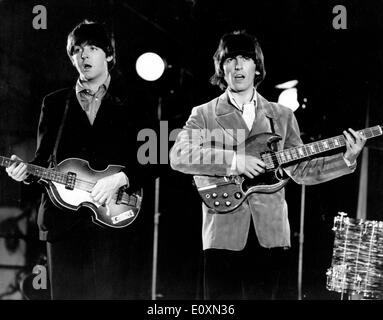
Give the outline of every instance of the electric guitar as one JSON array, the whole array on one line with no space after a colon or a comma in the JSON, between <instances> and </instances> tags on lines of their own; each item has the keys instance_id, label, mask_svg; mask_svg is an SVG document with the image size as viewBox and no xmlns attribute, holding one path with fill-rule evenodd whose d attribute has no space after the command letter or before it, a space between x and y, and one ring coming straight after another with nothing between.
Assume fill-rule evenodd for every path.
<instances>
[{"instance_id":1,"label":"electric guitar","mask_svg":"<svg viewBox=\"0 0 383 320\"><path fill-rule=\"evenodd\" d=\"M92 217L92 221L97 224L114 228L120 228L128 226L136 219L141 207L143 193L142 188L129 194L125 192L122 186L113 197L109 205L101 205L93 201L90 196L93 187L99 179L106 177L119 172L125 167L117 165L109 165L104 171L97 171L90 168L88 161L77 158L68 158L57 165L57 169L51 169L29 164L27 164L27 173L41 179L38 180L44 185L51 200L58 208L76 211L82 207L87 207L93 212ZM20 163L20 161L0 156L0 166L7 167L15 163Z\"/></svg>"},{"instance_id":2,"label":"electric guitar","mask_svg":"<svg viewBox=\"0 0 383 320\"><path fill-rule=\"evenodd\" d=\"M265 173L251 179L244 175L236 176L225 176L221 177L194 175L193 181L204 203L210 208L215 210L219 213L227 213L239 207L249 194L254 193L273 193L278 191L286 185L290 178L284 172L282 168L287 165L307 157L338 148L342 147L346 145L344 136L342 135L279 151L278 152L276 143L282 138L278 135L273 133L263 133L249 137L242 145L238 146L237 150L242 150L246 154L254 156L260 159L266 164ZM358 131L364 134L367 139L382 135L382 125L371 127Z\"/></svg>"}]
</instances>

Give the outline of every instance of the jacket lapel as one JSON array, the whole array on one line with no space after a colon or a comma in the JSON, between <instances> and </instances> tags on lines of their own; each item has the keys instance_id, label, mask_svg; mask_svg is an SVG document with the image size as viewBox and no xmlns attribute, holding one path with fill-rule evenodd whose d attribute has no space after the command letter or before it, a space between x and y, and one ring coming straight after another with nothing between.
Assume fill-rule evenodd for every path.
<instances>
[{"instance_id":1,"label":"jacket lapel","mask_svg":"<svg viewBox=\"0 0 383 320\"><path fill-rule=\"evenodd\" d=\"M277 125L275 120L277 117L274 111L270 102L269 102L258 93L257 94L257 107L255 121L253 122L253 126L249 136L251 136L262 133L268 132L272 132L271 120L273 123L274 130L277 130Z\"/></svg>"},{"instance_id":2,"label":"jacket lapel","mask_svg":"<svg viewBox=\"0 0 383 320\"><path fill-rule=\"evenodd\" d=\"M229 135L233 137L234 141L238 144L242 143L248 136L250 132L244 120L240 111L229 103L229 99L227 93L225 92L218 98L218 102L215 109L216 115L216 120L220 127L222 127Z\"/></svg>"}]
</instances>

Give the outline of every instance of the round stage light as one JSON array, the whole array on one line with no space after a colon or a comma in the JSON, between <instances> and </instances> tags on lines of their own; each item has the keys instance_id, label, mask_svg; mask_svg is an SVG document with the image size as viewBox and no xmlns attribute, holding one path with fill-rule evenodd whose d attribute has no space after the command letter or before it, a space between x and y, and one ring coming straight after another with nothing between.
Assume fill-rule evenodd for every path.
<instances>
[{"instance_id":1,"label":"round stage light","mask_svg":"<svg viewBox=\"0 0 383 320\"><path fill-rule=\"evenodd\" d=\"M141 55L140 55L136 62L136 71L140 77L147 81L155 81L161 77L165 69L165 63L163 59L157 54L152 52L147 52Z\"/></svg>"}]
</instances>

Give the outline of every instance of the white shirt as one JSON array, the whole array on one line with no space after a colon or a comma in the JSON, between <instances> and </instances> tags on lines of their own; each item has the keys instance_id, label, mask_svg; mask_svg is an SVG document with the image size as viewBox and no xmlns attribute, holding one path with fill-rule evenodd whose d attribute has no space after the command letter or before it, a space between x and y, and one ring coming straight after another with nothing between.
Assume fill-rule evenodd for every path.
<instances>
[{"instance_id":1,"label":"white shirt","mask_svg":"<svg viewBox=\"0 0 383 320\"><path fill-rule=\"evenodd\" d=\"M236 108L242 112L242 116L249 130L250 131L251 131L255 117L255 112L257 107L256 92L255 87L254 89L252 99L247 103L246 103L241 106L238 104L230 90L227 90L229 98L231 102Z\"/></svg>"},{"instance_id":2,"label":"white shirt","mask_svg":"<svg viewBox=\"0 0 383 320\"><path fill-rule=\"evenodd\" d=\"M251 131L255 117L255 112L257 107L256 92L255 87L254 89L252 99L247 103L246 103L241 106L238 104L230 90L227 90L228 95L231 102L236 108L242 112L242 116L249 130L250 131ZM237 157L235 152L234 154L231 165L231 170L233 174L236 172L237 164Z\"/></svg>"}]
</instances>

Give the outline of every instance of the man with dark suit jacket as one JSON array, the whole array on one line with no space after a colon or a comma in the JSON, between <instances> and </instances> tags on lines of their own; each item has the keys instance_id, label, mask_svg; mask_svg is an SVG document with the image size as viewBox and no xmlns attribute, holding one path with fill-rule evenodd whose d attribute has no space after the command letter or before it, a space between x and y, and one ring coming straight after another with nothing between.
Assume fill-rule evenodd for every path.
<instances>
[{"instance_id":1,"label":"man with dark suit jacket","mask_svg":"<svg viewBox=\"0 0 383 320\"><path fill-rule=\"evenodd\" d=\"M265 164L261 159L242 152L237 152L235 147L241 144L248 138L261 133L276 133L282 138L278 143L279 150L302 145L298 124L292 111L282 105L268 101L255 90L265 76L264 58L260 45L255 37L245 32L232 32L222 37L214 57L215 73L210 82L226 90L222 95L193 109L189 118L170 152L171 167L186 174L215 176L245 175L250 178L257 177L265 172ZM275 298L279 275L290 244L290 230L284 188L272 194L251 193L238 208L228 214L221 214L203 204L203 221L202 232L204 256L204 291L206 299L270 299ZM306 160L283 169L295 182L303 184L317 184L353 172L356 166L356 159L365 142L365 138L351 129L344 132L347 148L346 152L324 157Z\"/></svg>"},{"instance_id":2,"label":"man with dark suit jacket","mask_svg":"<svg viewBox=\"0 0 383 320\"><path fill-rule=\"evenodd\" d=\"M38 129L37 150L32 164L47 167L68 158L80 158L88 161L93 170L103 170L112 163L126 167L121 171L98 180L91 192L91 198L98 205L107 205L112 201L112 197L122 186L134 191L148 176L148 168L144 168L137 162L137 132L144 126L139 118L133 116L132 105L128 103L125 88L109 73L115 63L114 41L103 25L85 20L74 28L68 36L67 53L72 63L79 73L79 77L74 87L56 91L46 96L43 101ZM38 222L41 240L47 241L48 265L52 299L124 299L129 289L126 283L127 253L124 249L127 245L127 235L133 228L118 230L102 228L92 223L90 217L83 212L66 212L54 205L44 192L38 215ZM5 170L14 180L30 182L26 169L26 164L12 165ZM60 135L55 156L54 151L58 135ZM13 154L12 159L20 159Z\"/></svg>"}]
</instances>

